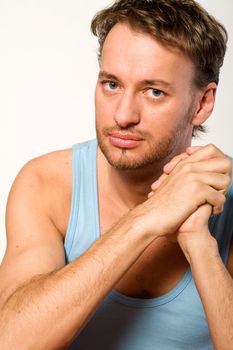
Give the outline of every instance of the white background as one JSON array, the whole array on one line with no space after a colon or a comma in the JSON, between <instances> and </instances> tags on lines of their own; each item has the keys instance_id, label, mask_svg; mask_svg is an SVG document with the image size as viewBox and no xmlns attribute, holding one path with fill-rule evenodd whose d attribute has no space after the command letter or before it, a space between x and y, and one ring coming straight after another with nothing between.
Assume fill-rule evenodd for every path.
<instances>
[{"instance_id":1,"label":"white background","mask_svg":"<svg viewBox=\"0 0 233 350\"><path fill-rule=\"evenodd\" d=\"M12 182L22 165L30 159L41 154L54 150L69 147L74 143L95 137L93 95L98 68L96 57L97 47L97 40L91 35L89 27L91 19L96 12L109 4L110 0L86 0L84 6L78 0L0 0L0 114L1 118L0 131L0 262L6 245L4 220L6 200ZM233 115L231 107L233 75L232 71L233 43L233 0L199 0L201 4L221 21L225 24L230 36L227 55L221 77L215 110L208 124L209 132L207 136L194 142L203 144L211 142L217 145L225 152L232 155L232 137Z\"/></svg>"}]
</instances>

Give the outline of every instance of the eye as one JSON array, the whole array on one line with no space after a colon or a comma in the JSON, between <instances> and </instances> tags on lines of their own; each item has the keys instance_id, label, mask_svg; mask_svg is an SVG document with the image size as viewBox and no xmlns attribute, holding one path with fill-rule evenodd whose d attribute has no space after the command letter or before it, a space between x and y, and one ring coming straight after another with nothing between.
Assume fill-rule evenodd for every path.
<instances>
[{"instance_id":1,"label":"eye","mask_svg":"<svg viewBox=\"0 0 233 350\"><path fill-rule=\"evenodd\" d=\"M160 90L154 88L150 88L147 90L149 97L156 98L161 97L159 96L163 95L163 92Z\"/></svg>"},{"instance_id":2,"label":"eye","mask_svg":"<svg viewBox=\"0 0 233 350\"><path fill-rule=\"evenodd\" d=\"M118 84L116 82L112 81L104 81L100 83L104 86L105 89L109 91L116 90L118 88Z\"/></svg>"}]
</instances>

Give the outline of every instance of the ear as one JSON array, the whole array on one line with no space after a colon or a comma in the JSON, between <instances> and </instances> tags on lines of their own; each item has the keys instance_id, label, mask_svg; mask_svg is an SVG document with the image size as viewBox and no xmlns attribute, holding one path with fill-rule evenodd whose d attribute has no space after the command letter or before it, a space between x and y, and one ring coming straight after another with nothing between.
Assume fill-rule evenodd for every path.
<instances>
[{"instance_id":1,"label":"ear","mask_svg":"<svg viewBox=\"0 0 233 350\"><path fill-rule=\"evenodd\" d=\"M194 114L192 121L192 125L197 126L202 124L208 119L212 112L214 107L215 101L216 91L217 87L216 83L212 82L205 87L201 90L198 97L198 101L196 111Z\"/></svg>"}]
</instances>

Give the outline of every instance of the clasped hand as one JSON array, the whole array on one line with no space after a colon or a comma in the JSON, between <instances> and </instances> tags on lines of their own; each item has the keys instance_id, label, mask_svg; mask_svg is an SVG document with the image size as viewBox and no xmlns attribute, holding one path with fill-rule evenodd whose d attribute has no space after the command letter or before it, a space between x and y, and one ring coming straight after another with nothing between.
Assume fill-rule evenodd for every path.
<instances>
[{"instance_id":1,"label":"clasped hand","mask_svg":"<svg viewBox=\"0 0 233 350\"><path fill-rule=\"evenodd\" d=\"M156 205L159 219L158 225L160 229L160 236L164 236L169 239L176 240L182 245L186 244L186 241L198 238L198 235L209 235L208 224L208 220L210 216L219 214L223 209L225 200L225 196L231 182L232 170L232 161L226 156L216 147L212 145L206 146L190 147L183 153L173 158L163 169L163 173L157 181L152 184L151 191L148 196L148 205Z\"/></svg>"}]
</instances>

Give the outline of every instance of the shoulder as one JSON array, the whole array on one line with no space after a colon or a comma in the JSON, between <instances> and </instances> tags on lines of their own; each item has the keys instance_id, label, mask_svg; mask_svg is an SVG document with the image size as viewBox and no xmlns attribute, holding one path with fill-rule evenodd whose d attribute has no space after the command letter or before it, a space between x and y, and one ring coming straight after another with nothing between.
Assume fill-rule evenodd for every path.
<instances>
[{"instance_id":1,"label":"shoulder","mask_svg":"<svg viewBox=\"0 0 233 350\"><path fill-rule=\"evenodd\" d=\"M48 153L35 158L26 163L22 169L23 171L27 171L29 174L38 176L42 182L46 182L52 177L60 178L64 177L65 173L70 170L70 168L72 161L72 151L70 147L69 149L59 150Z\"/></svg>"},{"instance_id":2,"label":"shoulder","mask_svg":"<svg viewBox=\"0 0 233 350\"><path fill-rule=\"evenodd\" d=\"M51 219L60 232L64 226L61 222L66 221L65 216L68 215L71 198L72 184L72 148L68 149L55 151L40 156L30 160L24 165L16 177L11 189L9 196L7 208L13 206L13 208L23 204L22 202L28 202L40 211L42 211Z\"/></svg>"},{"instance_id":3,"label":"shoulder","mask_svg":"<svg viewBox=\"0 0 233 350\"><path fill-rule=\"evenodd\" d=\"M32 190L36 189L40 189L44 191L51 190L55 187L57 187L68 182L72 172L72 153L71 149L65 149L52 152L45 154L30 160L25 164L19 172L13 184L13 189L15 185L16 186L20 185L24 187L31 187Z\"/></svg>"}]
</instances>

